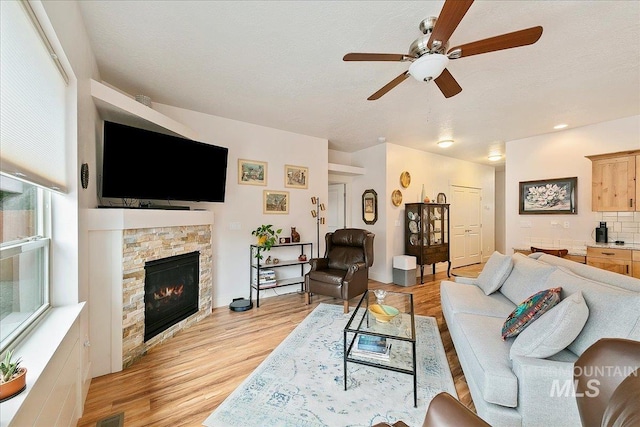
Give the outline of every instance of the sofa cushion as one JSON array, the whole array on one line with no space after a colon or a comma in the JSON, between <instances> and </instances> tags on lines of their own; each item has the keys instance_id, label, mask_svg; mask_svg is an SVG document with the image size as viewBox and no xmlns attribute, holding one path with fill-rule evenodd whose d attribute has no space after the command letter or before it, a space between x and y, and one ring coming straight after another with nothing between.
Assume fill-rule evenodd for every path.
<instances>
[{"instance_id":1,"label":"sofa cushion","mask_svg":"<svg viewBox=\"0 0 640 427\"><path fill-rule=\"evenodd\" d=\"M442 306L447 306L448 310L453 313L463 313L478 314L495 317L503 319L513 311L515 305L500 293L496 292L488 296L477 286L468 284L464 284L443 280L440 287Z\"/></svg>"},{"instance_id":2,"label":"sofa cushion","mask_svg":"<svg viewBox=\"0 0 640 427\"><path fill-rule=\"evenodd\" d=\"M589 314L586 324L578 336L567 348L577 355L581 355L585 350L599 339L604 337L623 338L640 340L640 293L626 290L579 276L561 266L548 277L547 286L562 286L563 290L561 296L581 290L586 303L589 309ZM618 276L614 272L611 276Z\"/></svg>"},{"instance_id":3,"label":"sofa cushion","mask_svg":"<svg viewBox=\"0 0 640 427\"><path fill-rule=\"evenodd\" d=\"M548 277L557 267L549 265L525 256L525 255L516 252L512 257L513 263L513 269L499 291L515 304L519 304L532 295L548 288L545 283Z\"/></svg>"},{"instance_id":4,"label":"sofa cushion","mask_svg":"<svg viewBox=\"0 0 640 427\"><path fill-rule=\"evenodd\" d=\"M496 251L494 251L476 281L479 287L483 290L486 295L489 295L500 288L511 272L513 265L512 256L504 255Z\"/></svg>"},{"instance_id":5,"label":"sofa cushion","mask_svg":"<svg viewBox=\"0 0 640 427\"><path fill-rule=\"evenodd\" d=\"M472 377L476 385L482 394L482 398L487 402L508 407L516 407L518 403L518 385L517 378L512 370L509 352L511 341L503 341L500 337L500 330L503 322L500 318L483 316L474 314L460 313L455 315L452 320L463 334L464 339L460 339L455 343L456 351L463 352L468 363L464 367L465 377Z\"/></svg>"},{"instance_id":6,"label":"sofa cushion","mask_svg":"<svg viewBox=\"0 0 640 427\"><path fill-rule=\"evenodd\" d=\"M561 288L551 288L537 293L531 296L518 305L507 318L504 323L501 334L503 339L516 336L539 317L556 305L559 301Z\"/></svg>"},{"instance_id":7,"label":"sofa cushion","mask_svg":"<svg viewBox=\"0 0 640 427\"><path fill-rule=\"evenodd\" d=\"M510 351L511 359L514 355L540 358L544 358L554 355L568 346L578 335L583 328L590 313L580 290L563 300L550 310L542 315L517 336L512 345Z\"/></svg>"}]
</instances>

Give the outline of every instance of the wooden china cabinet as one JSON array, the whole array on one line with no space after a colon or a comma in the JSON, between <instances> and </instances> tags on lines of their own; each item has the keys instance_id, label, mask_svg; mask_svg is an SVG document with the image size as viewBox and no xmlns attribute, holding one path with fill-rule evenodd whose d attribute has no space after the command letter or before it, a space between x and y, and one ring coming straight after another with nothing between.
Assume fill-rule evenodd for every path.
<instances>
[{"instance_id":1,"label":"wooden china cabinet","mask_svg":"<svg viewBox=\"0 0 640 427\"><path fill-rule=\"evenodd\" d=\"M431 264L435 275L435 264L439 262L448 262L447 274L449 278L451 265L450 256L450 235L449 204L423 203L407 203L405 207L405 254L415 256L420 267L420 282L423 283L424 269L424 264Z\"/></svg>"}]
</instances>

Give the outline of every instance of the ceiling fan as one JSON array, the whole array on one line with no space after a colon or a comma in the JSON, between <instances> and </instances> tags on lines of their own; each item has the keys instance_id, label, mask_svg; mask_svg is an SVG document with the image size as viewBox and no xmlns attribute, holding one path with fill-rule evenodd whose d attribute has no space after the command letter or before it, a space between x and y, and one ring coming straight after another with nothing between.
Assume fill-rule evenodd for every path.
<instances>
[{"instance_id":1,"label":"ceiling fan","mask_svg":"<svg viewBox=\"0 0 640 427\"><path fill-rule=\"evenodd\" d=\"M411 62L409 69L388 83L366 99L377 100L412 75L416 80L429 82L433 80L446 98L453 97L463 90L446 68L449 60L506 49L529 45L537 42L543 31L542 27L538 26L493 37L461 45L448 49L449 39L472 4L474 0L446 0L438 18L430 17L422 21L419 27L423 34L410 45L409 54L365 53L348 53L343 57L343 61L390 61Z\"/></svg>"}]
</instances>

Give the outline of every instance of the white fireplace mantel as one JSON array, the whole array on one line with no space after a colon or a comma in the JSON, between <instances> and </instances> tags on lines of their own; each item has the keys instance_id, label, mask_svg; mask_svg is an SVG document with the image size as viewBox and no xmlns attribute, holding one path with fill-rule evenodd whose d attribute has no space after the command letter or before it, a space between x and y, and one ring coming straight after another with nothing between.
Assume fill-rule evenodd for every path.
<instances>
[{"instance_id":1,"label":"white fireplace mantel","mask_svg":"<svg viewBox=\"0 0 640 427\"><path fill-rule=\"evenodd\" d=\"M89 231L123 230L132 229L183 226L210 224L214 224L214 212L205 210L174 210L140 209L102 208L90 209L87 212L87 223Z\"/></svg>"},{"instance_id":2,"label":"white fireplace mantel","mask_svg":"<svg viewBox=\"0 0 640 427\"><path fill-rule=\"evenodd\" d=\"M89 237L89 324L91 344L91 376L94 377L123 370L123 260L124 230L130 230L191 226L214 225L214 215L213 211L193 210L122 209L118 208L86 209L86 219Z\"/></svg>"}]
</instances>

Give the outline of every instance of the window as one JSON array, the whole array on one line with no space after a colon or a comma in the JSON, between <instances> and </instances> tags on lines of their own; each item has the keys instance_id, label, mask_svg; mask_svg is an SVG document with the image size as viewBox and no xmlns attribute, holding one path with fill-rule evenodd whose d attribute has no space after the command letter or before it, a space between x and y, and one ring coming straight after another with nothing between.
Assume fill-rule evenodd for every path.
<instances>
[{"instance_id":1,"label":"window","mask_svg":"<svg viewBox=\"0 0 640 427\"><path fill-rule=\"evenodd\" d=\"M49 192L29 183L24 182L2 175L0 179L0 241L0 348L4 349L46 309L49 303L48 270L48 257L50 240L48 234L49 217L46 207L50 204L45 202Z\"/></svg>"},{"instance_id":2,"label":"window","mask_svg":"<svg viewBox=\"0 0 640 427\"><path fill-rule=\"evenodd\" d=\"M49 24L46 31L36 16L44 16L39 5L38 14L27 0L0 1L0 37L2 41L0 83L0 140L2 147L0 154L0 353L19 338L49 306L50 256L51 242L49 206L52 190L63 194L66 190L66 131L68 76L46 33L52 35Z\"/></svg>"}]
</instances>

